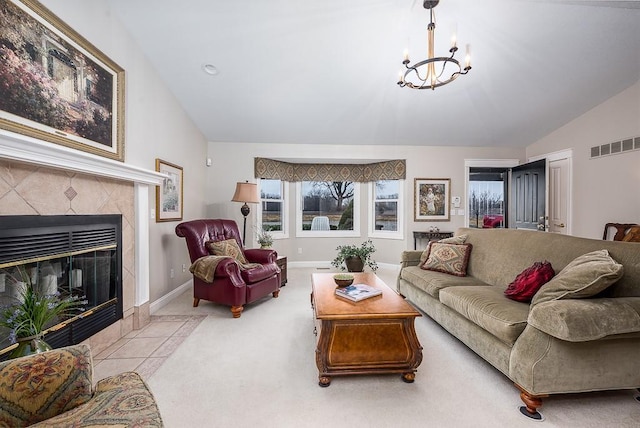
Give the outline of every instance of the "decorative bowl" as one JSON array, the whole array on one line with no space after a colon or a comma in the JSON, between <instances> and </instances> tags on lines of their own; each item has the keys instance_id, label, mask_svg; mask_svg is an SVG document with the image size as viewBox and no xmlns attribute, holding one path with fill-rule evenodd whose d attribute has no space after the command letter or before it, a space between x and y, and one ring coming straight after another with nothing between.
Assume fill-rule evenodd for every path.
<instances>
[{"instance_id":1,"label":"decorative bowl","mask_svg":"<svg viewBox=\"0 0 640 428\"><path fill-rule=\"evenodd\" d=\"M335 274L333 278L338 287L346 287L352 284L354 280L354 279L353 275L349 274Z\"/></svg>"}]
</instances>

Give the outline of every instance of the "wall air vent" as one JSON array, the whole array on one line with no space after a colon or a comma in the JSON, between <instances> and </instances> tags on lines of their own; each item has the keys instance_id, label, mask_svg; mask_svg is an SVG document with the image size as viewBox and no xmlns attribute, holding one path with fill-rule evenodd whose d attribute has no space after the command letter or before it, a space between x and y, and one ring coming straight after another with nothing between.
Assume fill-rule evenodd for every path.
<instances>
[{"instance_id":1,"label":"wall air vent","mask_svg":"<svg viewBox=\"0 0 640 428\"><path fill-rule=\"evenodd\" d=\"M619 154L636 150L640 150L640 136L622 140L591 147L590 149L590 158L592 159L610 155Z\"/></svg>"}]
</instances>

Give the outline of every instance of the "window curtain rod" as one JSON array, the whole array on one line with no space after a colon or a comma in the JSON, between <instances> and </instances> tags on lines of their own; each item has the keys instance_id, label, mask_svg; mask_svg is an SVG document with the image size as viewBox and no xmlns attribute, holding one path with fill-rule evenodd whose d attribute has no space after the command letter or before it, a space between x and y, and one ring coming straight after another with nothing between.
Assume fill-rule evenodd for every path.
<instances>
[{"instance_id":1,"label":"window curtain rod","mask_svg":"<svg viewBox=\"0 0 640 428\"><path fill-rule=\"evenodd\" d=\"M309 181L337 181L368 182L384 180L406 179L406 160L394 160L364 164L338 164L316 163L297 163L280 161L266 158L254 158L254 178L275 179L292 182Z\"/></svg>"}]
</instances>

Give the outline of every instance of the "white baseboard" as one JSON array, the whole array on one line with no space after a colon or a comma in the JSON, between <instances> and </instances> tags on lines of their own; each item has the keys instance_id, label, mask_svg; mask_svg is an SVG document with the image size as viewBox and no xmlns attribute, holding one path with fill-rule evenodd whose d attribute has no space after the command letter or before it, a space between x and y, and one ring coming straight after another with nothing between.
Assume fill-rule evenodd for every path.
<instances>
[{"instance_id":1,"label":"white baseboard","mask_svg":"<svg viewBox=\"0 0 640 428\"><path fill-rule=\"evenodd\" d=\"M152 315L170 302L185 291L193 286L193 280L191 279L186 282L170 292L150 304L150 313Z\"/></svg>"}]
</instances>

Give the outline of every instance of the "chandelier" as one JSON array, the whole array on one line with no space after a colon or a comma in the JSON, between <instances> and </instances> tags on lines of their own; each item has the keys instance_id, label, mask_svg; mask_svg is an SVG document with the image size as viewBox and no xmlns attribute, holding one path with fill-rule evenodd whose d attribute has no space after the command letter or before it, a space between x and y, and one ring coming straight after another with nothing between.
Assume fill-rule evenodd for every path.
<instances>
[{"instance_id":1,"label":"chandelier","mask_svg":"<svg viewBox=\"0 0 640 428\"><path fill-rule=\"evenodd\" d=\"M433 8L438 5L439 0L424 0L423 5L425 9L429 9L430 13L430 22L427 28L428 34L428 58L419 62L410 65L408 50L405 50L403 63L406 67L406 71L400 72L397 84L401 87L408 87L414 89L433 89L447 84L455 80L458 76L466 74L471 70L469 49L467 44L467 52L465 60L465 67L463 68L458 60L454 57L458 49L456 45L456 37L454 33L451 47L449 50L450 56L446 56L434 57L435 18Z\"/></svg>"}]
</instances>

